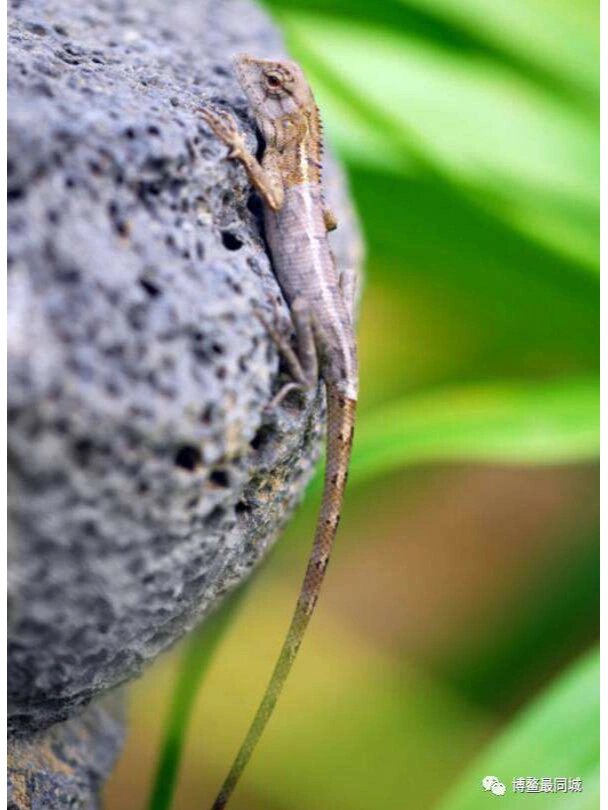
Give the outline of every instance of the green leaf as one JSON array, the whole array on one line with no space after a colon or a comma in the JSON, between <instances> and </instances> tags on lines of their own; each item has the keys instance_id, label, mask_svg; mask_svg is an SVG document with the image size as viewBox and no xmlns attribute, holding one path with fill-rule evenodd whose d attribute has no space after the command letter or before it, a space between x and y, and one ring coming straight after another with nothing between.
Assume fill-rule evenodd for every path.
<instances>
[{"instance_id":1,"label":"green leaf","mask_svg":"<svg viewBox=\"0 0 608 810\"><path fill-rule=\"evenodd\" d=\"M499 53L511 55L524 61L527 66L535 65L543 72L587 94L594 104L599 91L599 51L598 24L599 4L594 0L580 0L576 4L566 0L551 0L550 5L544 0L509 0L503 3L492 0L468 0L462 3L455 3L451 0L410 0L412 6L429 14L437 15L444 23L461 27L472 37L476 37L497 49ZM405 6L411 4L402 0Z\"/></svg>"},{"instance_id":2,"label":"green leaf","mask_svg":"<svg viewBox=\"0 0 608 810\"><path fill-rule=\"evenodd\" d=\"M184 652L173 693L148 806L149 810L169 810L172 803L188 729L192 718L193 706L205 676L217 649L232 621L249 587L252 577L248 581L227 597L218 610L205 620L199 631L192 633L185 645Z\"/></svg>"},{"instance_id":3,"label":"green leaf","mask_svg":"<svg viewBox=\"0 0 608 810\"><path fill-rule=\"evenodd\" d=\"M420 462L454 460L503 463L548 464L583 461L597 457L599 436L597 380L590 379L568 379L544 383L501 383L447 388L431 393L413 395L375 410L359 420L351 465L351 481L360 483L374 476Z\"/></svg>"},{"instance_id":4,"label":"green leaf","mask_svg":"<svg viewBox=\"0 0 608 810\"><path fill-rule=\"evenodd\" d=\"M389 287L395 303L405 308L403 324L408 336L408 323L422 313L421 296L431 305L425 313L429 334L423 337L425 347L429 340L447 340L448 351L456 355L464 349L478 356L478 366L465 370L468 379L503 375L511 377L594 371L598 346L598 281L580 265L559 256L481 210L440 179L413 180L383 172L357 170L351 173L351 184L363 221L370 256L369 281L372 288L379 283ZM377 343L373 333L361 339L372 347ZM364 295L362 313L366 312L370 300ZM451 324L458 328L447 335L445 326ZM410 368L399 373L407 377Z\"/></svg>"},{"instance_id":5,"label":"green leaf","mask_svg":"<svg viewBox=\"0 0 608 810\"><path fill-rule=\"evenodd\" d=\"M481 789L481 780L487 775L494 775L505 784L507 791L497 804L501 807L520 806L551 808L562 810L595 810L599 805L599 652L594 650L568 670L556 683L551 685L531 706L523 710L502 733L465 772L456 786L440 804L438 810L486 810L496 798ZM582 779L583 790L579 793L518 794L512 791L512 780L526 776L541 777L578 777Z\"/></svg>"}]
</instances>

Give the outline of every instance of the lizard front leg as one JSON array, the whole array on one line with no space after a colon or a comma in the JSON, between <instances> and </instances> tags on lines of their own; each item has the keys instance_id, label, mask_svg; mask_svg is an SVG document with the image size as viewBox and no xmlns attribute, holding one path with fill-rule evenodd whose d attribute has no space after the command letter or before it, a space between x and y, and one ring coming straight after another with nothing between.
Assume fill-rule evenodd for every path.
<instances>
[{"instance_id":1,"label":"lizard front leg","mask_svg":"<svg viewBox=\"0 0 608 810\"><path fill-rule=\"evenodd\" d=\"M200 111L203 118L215 135L229 147L228 158L238 160L244 167L252 185L271 209L275 211L279 210L283 204L284 192L282 181L278 175L262 166L256 158L247 148L244 136L240 131L233 115L223 110L214 109L210 107L204 107Z\"/></svg>"}]
</instances>

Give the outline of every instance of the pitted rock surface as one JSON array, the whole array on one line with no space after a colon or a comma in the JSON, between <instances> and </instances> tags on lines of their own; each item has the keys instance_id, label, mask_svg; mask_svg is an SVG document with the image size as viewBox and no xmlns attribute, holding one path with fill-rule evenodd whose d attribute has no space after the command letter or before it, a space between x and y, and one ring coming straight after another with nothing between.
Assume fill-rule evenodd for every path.
<instances>
[{"instance_id":1,"label":"pitted rock surface","mask_svg":"<svg viewBox=\"0 0 608 810\"><path fill-rule=\"evenodd\" d=\"M123 740L122 703L119 694L113 694L89 706L78 716L27 738L13 739L8 751L8 810L48 810L52 808L71 808L75 810L91 810L100 807L98 797L100 789L112 769Z\"/></svg>"},{"instance_id":2,"label":"pitted rock surface","mask_svg":"<svg viewBox=\"0 0 608 810\"><path fill-rule=\"evenodd\" d=\"M9 394L10 569L9 722L14 734L37 731L67 717L93 697L128 679L205 615L235 583L244 578L276 537L311 475L321 436L322 394L292 398L273 415L263 410L282 381L279 357L254 312L259 308L271 319L276 305L288 330L287 314L261 237L259 211L241 168L224 159L227 150L213 138L196 112L203 100L234 108L253 146L257 138L229 60L241 51L270 56L284 52L276 31L258 8L242 0L89 0L30 0L12 3L9 19ZM330 200L341 222L334 246L340 264L356 263L360 242L339 170L329 165Z\"/></svg>"}]
</instances>

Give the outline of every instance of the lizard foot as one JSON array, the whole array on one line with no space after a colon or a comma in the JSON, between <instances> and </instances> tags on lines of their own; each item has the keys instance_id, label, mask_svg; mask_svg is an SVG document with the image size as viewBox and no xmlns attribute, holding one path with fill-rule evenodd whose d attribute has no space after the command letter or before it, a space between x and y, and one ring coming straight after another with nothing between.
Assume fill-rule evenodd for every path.
<instances>
[{"instance_id":1,"label":"lizard foot","mask_svg":"<svg viewBox=\"0 0 608 810\"><path fill-rule=\"evenodd\" d=\"M273 411L280 405L287 395L294 391L306 391L305 386L299 383L291 381L284 384L270 402L265 406L264 411L268 413Z\"/></svg>"},{"instance_id":2,"label":"lizard foot","mask_svg":"<svg viewBox=\"0 0 608 810\"><path fill-rule=\"evenodd\" d=\"M232 159L242 156L246 151L246 145L244 135L239 131L237 123L233 115L229 112L208 106L199 109L201 116L215 135L229 147L228 157Z\"/></svg>"},{"instance_id":3,"label":"lizard foot","mask_svg":"<svg viewBox=\"0 0 608 810\"><path fill-rule=\"evenodd\" d=\"M295 383L301 386L305 385L306 379L303 368L297 355L290 343L289 337L283 334L278 326L279 320L278 310L275 305L275 314L274 323L269 322L264 314L259 310L255 310L255 315L258 319L276 346L281 356L285 359Z\"/></svg>"},{"instance_id":4,"label":"lizard foot","mask_svg":"<svg viewBox=\"0 0 608 810\"><path fill-rule=\"evenodd\" d=\"M298 352L294 351L288 338L277 325L280 321L280 317L276 303L273 302L274 310L274 324L268 322L265 317L258 309L255 313L259 321L270 336L288 365L292 380L284 384L273 398L265 410L273 410L293 391L301 391L305 393L315 386L318 374L316 354L310 320L308 316L308 310L304 308L302 302L296 299L292 305L291 312L296 329L296 336L298 340Z\"/></svg>"}]
</instances>

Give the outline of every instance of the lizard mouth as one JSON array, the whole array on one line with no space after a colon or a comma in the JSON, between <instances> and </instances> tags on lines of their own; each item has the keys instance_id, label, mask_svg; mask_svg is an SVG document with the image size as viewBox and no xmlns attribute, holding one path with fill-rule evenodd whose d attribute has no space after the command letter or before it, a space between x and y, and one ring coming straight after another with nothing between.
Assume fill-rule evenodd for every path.
<instances>
[{"instance_id":1,"label":"lizard mouth","mask_svg":"<svg viewBox=\"0 0 608 810\"><path fill-rule=\"evenodd\" d=\"M250 56L246 54L239 54L234 59L234 63L235 71L240 81L249 81L259 76L265 64L270 64L271 60L265 60Z\"/></svg>"},{"instance_id":2,"label":"lizard mouth","mask_svg":"<svg viewBox=\"0 0 608 810\"><path fill-rule=\"evenodd\" d=\"M266 71L277 63L269 59L261 59L244 54L237 56L234 60L234 66L235 72L257 118L265 110L270 113L266 108L269 98L266 75Z\"/></svg>"},{"instance_id":3,"label":"lizard mouth","mask_svg":"<svg viewBox=\"0 0 608 810\"><path fill-rule=\"evenodd\" d=\"M258 59L242 53L234 58L234 67L239 81L246 93L250 101L254 106L258 106L262 100L260 96L260 82L263 60Z\"/></svg>"}]
</instances>

